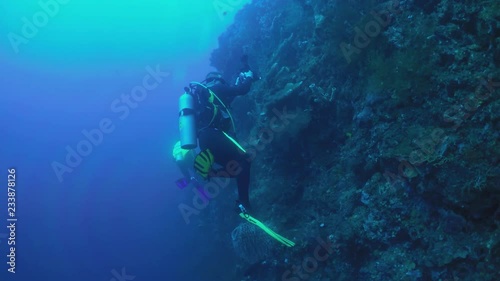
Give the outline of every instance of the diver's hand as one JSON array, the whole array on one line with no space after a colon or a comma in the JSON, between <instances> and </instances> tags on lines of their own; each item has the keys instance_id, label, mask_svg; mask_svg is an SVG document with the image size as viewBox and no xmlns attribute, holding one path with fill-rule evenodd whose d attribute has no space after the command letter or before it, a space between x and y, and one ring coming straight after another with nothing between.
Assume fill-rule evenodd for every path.
<instances>
[{"instance_id":1,"label":"diver's hand","mask_svg":"<svg viewBox=\"0 0 500 281\"><path fill-rule=\"evenodd\" d=\"M252 81L254 76L253 72L250 70L249 70L245 72L241 72L238 77L236 81L235 85L239 85L240 83L244 83L250 79L250 81Z\"/></svg>"},{"instance_id":2,"label":"diver's hand","mask_svg":"<svg viewBox=\"0 0 500 281\"><path fill-rule=\"evenodd\" d=\"M243 72L240 73L240 77L243 77L243 79L251 78L252 80L253 76L253 72L251 70L247 70L249 71Z\"/></svg>"}]
</instances>

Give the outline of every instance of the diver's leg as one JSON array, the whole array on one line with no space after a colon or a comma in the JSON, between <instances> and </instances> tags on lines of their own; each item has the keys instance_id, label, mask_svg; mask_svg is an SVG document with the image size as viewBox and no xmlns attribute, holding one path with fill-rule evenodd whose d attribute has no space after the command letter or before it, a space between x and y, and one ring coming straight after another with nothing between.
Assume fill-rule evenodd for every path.
<instances>
[{"instance_id":1,"label":"diver's leg","mask_svg":"<svg viewBox=\"0 0 500 281\"><path fill-rule=\"evenodd\" d=\"M180 160L182 161L176 161L178 167L182 174L188 183L191 179L191 176L189 171L187 163L185 163L185 161Z\"/></svg>"},{"instance_id":2,"label":"diver's leg","mask_svg":"<svg viewBox=\"0 0 500 281\"><path fill-rule=\"evenodd\" d=\"M201 150L209 149L214 157L214 161L224 167L223 170L218 172L221 174L230 175L237 179L239 200L246 208L250 208L249 201L250 169L251 165L246 156L230 139L226 137L222 131L211 129L207 129L199 134L199 141ZM238 173L231 175L231 171L226 171L228 166L235 166L227 164L238 163L239 167L233 169L239 171Z\"/></svg>"},{"instance_id":3,"label":"diver's leg","mask_svg":"<svg viewBox=\"0 0 500 281\"><path fill-rule=\"evenodd\" d=\"M237 175L237 176L238 196L239 202L247 209L251 209L249 198L250 175L250 163L245 161L246 162L240 163L241 172Z\"/></svg>"}]
</instances>

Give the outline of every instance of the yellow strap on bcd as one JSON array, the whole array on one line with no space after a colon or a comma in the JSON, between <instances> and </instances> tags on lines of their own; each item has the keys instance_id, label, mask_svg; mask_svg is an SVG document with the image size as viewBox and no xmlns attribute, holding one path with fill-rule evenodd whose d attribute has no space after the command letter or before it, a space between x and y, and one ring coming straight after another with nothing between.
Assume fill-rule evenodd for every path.
<instances>
[{"instance_id":1,"label":"yellow strap on bcd","mask_svg":"<svg viewBox=\"0 0 500 281\"><path fill-rule=\"evenodd\" d=\"M210 122L211 124L214 119L216 115L217 107L214 102L214 97L216 98L223 107L228 114L232 124L233 130L236 133L234 121L230 112L226 106L218 96L209 88L205 85L201 83L197 82L191 82L191 84L197 85L202 87L208 90L210 94L210 96L208 101L214 105L214 113L211 121Z\"/></svg>"},{"instance_id":2,"label":"yellow strap on bcd","mask_svg":"<svg viewBox=\"0 0 500 281\"><path fill-rule=\"evenodd\" d=\"M207 88L211 94L211 96L214 96L224 108L227 113L228 114L233 128L233 132L236 132L235 127L234 121L231 114L229 110L226 106L213 91Z\"/></svg>"},{"instance_id":3,"label":"yellow strap on bcd","mask_svg":"<svg viewBox=\"0 0 500 281\"><path fill-rule=\"evenodd\" d=\"M249 222L257 226L263 230L269 235L281 243L288 247L292 247L296 245L295 244L294 242L278 234L263 224L263 223L249 215L245 213L241 212L239 215L243 218L247 220Z\"/></svg>"}]
</instances>

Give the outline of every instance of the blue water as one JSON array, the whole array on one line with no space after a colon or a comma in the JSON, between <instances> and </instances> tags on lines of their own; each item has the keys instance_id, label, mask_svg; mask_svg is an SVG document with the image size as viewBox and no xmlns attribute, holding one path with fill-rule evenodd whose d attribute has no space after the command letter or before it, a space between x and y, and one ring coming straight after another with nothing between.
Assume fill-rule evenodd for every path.
<instances>
[{"instance_id":1,"label":"blue water","mask_svg":"<svg viewBox=\"0 0 500 281\"><path fill-rule=\"evenodd\" d=\"M0 6L0 112L1 119L0 162L0 280L133 280L190 280L200 280L204 273L195 270L201 264L223 273L213 258L214 248L197 229L194 223L186 225L177 207L187 196L173 183L181 176L171 159L171 149L177 140L177 98L189 81L202 79L209 70L210 52L217 47L217 37L232 23L232 18L245 1L231 1L234 5L223 15L215 9L213 1L133 1L133 5L123 1L95 1L73 0L57 2L59 9L45 24L21 43L18 36L23 36L24 17L33 23L33 16L44 9L37 3L24 4L17 1L1 1ZM16 188L15 273L8 272L8 256L10 252L7 237L7 173L10 168L16 169ZM120 98L133 92L152 71L148 69L159 69L162 74L148 80L148 92L129 105ZM68 154L79 150L83 155L80 160ZM84 132L93 132L93 145Z\"/></svg>"}]
</instances>

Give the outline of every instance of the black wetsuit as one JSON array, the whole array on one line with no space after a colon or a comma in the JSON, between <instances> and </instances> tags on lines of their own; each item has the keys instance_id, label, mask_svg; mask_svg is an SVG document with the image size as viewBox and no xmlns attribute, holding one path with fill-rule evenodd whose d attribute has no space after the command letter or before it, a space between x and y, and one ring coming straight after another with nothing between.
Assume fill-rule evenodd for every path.
<instances>
[{"instance_id":1,"label":"black wetsuit","mask_svg":"<svg viewBox=\"0 0 500 281\"><path fill-rule=\"evenodd\" d=\"M199 125L198 138L201 151L210 150L214 157L214 162L222 166L222 172L226 169L227 165L232 161L236 161L239 165L237 174L230 175L230 177L236 178L238 189L238 199L248 210L250 207L249 197L250 171L251 166L247 156L239 149L237 145L226 136L222 130L229 134L228 118L222 120L219 116L218 120L207 126ZM208 86L222 101L228 109L236 96L248 94L252 83L252 79L248 79L236 86L232 86L222 82L213 84ZM211 120L202 120L206 124ZM232 173L223 173L227 175ZM219 106L222 111L223 107ZM208 119L209 114L205 119ZM220 176L221 173L216 173ZM210 176L217 176L213 174Z\"/></svg>"},{"instance_id":2,"label":"black wetsuit","mask_svg":"<svg viewBox=\"0 0 500 281\"><path fill-rule=\"evenodd\" d=\"M216 83L209 87L223 102L229 108L231 104L236 96L246 95L250 90L251 85L253 80L249 79L238 85L231 86L224 82Z\"/></svg>"},{"instance_id":3,"label":"black wetsuit","mask_svg":"<svg viewBox=\"0 0 500 281\"><path fill-rule=\"evenodd\" d=\"M251 165L248 156L239 149L221 130L214 128L204 128L198 133L200 149L203 151L208 148L214 157L214 162L223 167L218 172L214 171L210 176L215 177L228 176L236 179L238 188L238 199L248 210L250 207L249 196L250 174ZM237 163L237 167L232 166L233 163ZM238 171L235 173L232 171Z\"/></svg>"}]
</instances>

